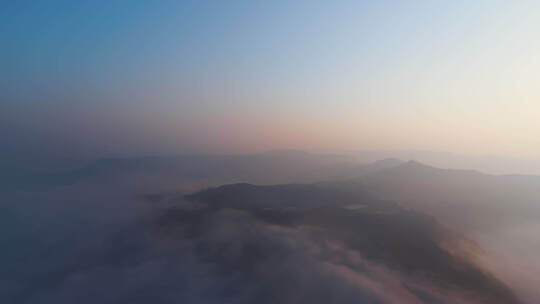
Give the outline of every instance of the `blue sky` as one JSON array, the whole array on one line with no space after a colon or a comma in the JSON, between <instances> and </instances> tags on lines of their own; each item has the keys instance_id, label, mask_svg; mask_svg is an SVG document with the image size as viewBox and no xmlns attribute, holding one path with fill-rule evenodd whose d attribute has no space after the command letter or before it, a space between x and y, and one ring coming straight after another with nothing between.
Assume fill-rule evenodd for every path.
<instances>
[{"instance_id":1,"label":"blue sky","mask_svg":"<svg viewBox=\"0 0 540 304\"><path fill-rule=\"evenodd\" d=\"M339 149L405 148L438 150L475 154L499 154L530 157L540 153L540 145L535 136L540 130L536 117L539 113L540 45L537 33L540 26L540 5L531 1L162 1L16 1L0 4L0 59L1 117L13 152L47 144L53 153L67 149L97 154L124 154L175 153L185 151L227 152L249 152L274 148Z\"/></svg>"}]
</instances>

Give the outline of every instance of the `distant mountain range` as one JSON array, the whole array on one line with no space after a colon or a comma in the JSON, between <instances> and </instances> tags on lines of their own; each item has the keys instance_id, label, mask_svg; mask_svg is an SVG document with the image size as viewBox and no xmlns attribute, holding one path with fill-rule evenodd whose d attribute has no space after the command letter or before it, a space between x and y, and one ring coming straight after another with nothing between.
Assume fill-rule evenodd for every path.
<instances>
[{"instance_id":1,"label":"distant mountain range","mask_svg":"<svg viewBox=\"0 0 540 304\"><path fill-rule=\"evenodd\" d=\"M11 174L6 170L0 176L0 191L50 188L70 185L82 182L113 183L134 178L162 184L168 184L170 189L190 191L223 184L243 182L265 185L277 184L326 182L330 184L348 185L351 191L360 191L371 194L381 199L392 200L437 215L443 220L454 221L459 220L466 226L488 225L487 220L492 219L496 214L481 220L473 216L478 213L498 212L503 214L505 222L516 217L540 218L540 207L536 202L540 201L540 176L514 175L490 175L470 170L441 169L425 165L416 161L401 161L397 159L386 159L367 164L360 164L350 157L335 155L321 155L295 151L273 151L265 154L249 155L193 155L172 157L115 158L99 160L80 168L48 173L30 174ZM465 209L469 211L466 215L460 213Z\"/></svg>"},{"instance_id":2,"label":"distant mountain range","mask_svg":"<svg viewBox=\"0 0 540 304\"><path fill-rule=\"evenodd\" d=\"M536 283L540 281L540 263L537 256L540 231L540 176L516 175L491 175L471 170L441 169L418 162L387 158L369 163L362 163L350 156L312 154L299 151L274 151L255 155L189 155L174 157L113 158L100 160L75 168L71 166L61 170L3 170L0 176L0 191L4 197L24 197L27 191L33 191L36 198L49 191L52 197L64 190L76 192L90 184L92 191L114 191L120 189L144 200L148 206L158 206L155 218L144 222L150 229L151 240L180 255L180 260L193 261L196 273L201 269L209 276L224 284L222 292L233 299L245 298L261 303L335 302L392 303L517 303L521 300L533 304L540 296ZM248 286L243 293L237 286ZM299 290L310 293L297 296Z\"/></svg>"},{"instance_id":3,"label":"distant mountain range","mask_svg":"<svg viewBox=\"0 0 540 304\"><path fill-rule=\"evenodd\" d=\"M81 182L114 183L136 179L149 183L166 184L169 189L193 192L206 187L243 182L262 185L324 182L354 191L368 193L380 199L397 201L410 207L435 215L446 223L460 222L459 226L476 227L489 225L491 220L498 225L505 221L540 218L540 190L540 176L514 175L490 175L470 170L441 169L425 165L416 161L401 161L397 159L386 159L367 164L361 164L348 156L312 154L298 151L273 151L268 153L253 155L193 155L173 157L113 158L99 160L80 168L39 174L12 174L5 170L0 176L0 191L43 189L71 185Z\"/></svg>"}]
</instances>

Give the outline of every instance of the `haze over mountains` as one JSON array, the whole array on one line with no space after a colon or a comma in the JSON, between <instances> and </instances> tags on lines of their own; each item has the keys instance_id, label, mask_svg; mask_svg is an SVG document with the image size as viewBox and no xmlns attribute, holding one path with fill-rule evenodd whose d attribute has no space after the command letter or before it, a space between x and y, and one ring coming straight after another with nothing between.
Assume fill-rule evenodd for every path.
<instances>
[{"instance_id":1,"label":"haze over mountains","mask_svg":"<svg viewBox=\"0 0 540 304\"><path fill-rule=\"evenodd\" d=\"M145 303L149 301L199 303L250 303L254 301L273 303L365 301L371 303L536 303L540 266L537 257L540 216L540 178L536 176L490 175L474 171L435 168L415 161L405 161L389 158L365 164L350 156L313 154L297 151L280 151L255 155L153 157L99 160L77 168L3 179L1 191L4 229L11 232L3 237L5 265L9 265L1 280L11 282L4 286L0 295L10 303L65 303L98 300L103 303Z\"/></svg>"},{"instance_id":2,"label":"haze over mountains","mask_svg":"<svg viewBox=\"0 0 540 304\"><path fill-rule=\"evenodd\" d=\"M467 241L458 238L438 225L432 218L401 208L396 204L374 200L364 196L321 185L294 185L256 186L248 184L235 184L207 190L187 196L188 200L207 204L208 208L190 210L171 209L160 219L157 230L166 230L168 237L175 238L181 230L184 236L197 244L201 243L200 254L209 261L219 261L216 266L226 272L234 273L242 280L255 280L259 286L255 294L244 295L242 290L230 290L233 295L247 296L251 302L275 303L357 301L372 303L398 302L402 303L443 302L480 303L518 303L517 298L506 286L474 264L474 260L466 258L470 253L461 249L458 243ZM206 224L214 218L226 215L240 219L240 223L231 222L222 227L232 242L209 238ZM314 277L307 280L297 268L298 258L310 262ZM334 276L334 282L322 289L313 289L327 276ZM296 295L291 288L299 277L305 290ZM288 275L274 275L272 270L264 270L275 263ZM245 221L258 228L248 230L246 235L240 231L245 227ZM356 285L356 291L350 290L349 284ZM274 249L275 243L285 248ZM445 246L452 247L452 252L446 251Z\"/></svg>"},{"instance_id":3,"label":"haze over mountains","mask_svg":"<svg viewBox=\"0 0 540 304\"><path fill-rule=\"evenodd\" d=\"M540 1L277 1L151 1L141 0L39 1L0 1L0 304L200 304L305 303L456 304L540 304L540 85Z\"/></svg>"}]
</instances>

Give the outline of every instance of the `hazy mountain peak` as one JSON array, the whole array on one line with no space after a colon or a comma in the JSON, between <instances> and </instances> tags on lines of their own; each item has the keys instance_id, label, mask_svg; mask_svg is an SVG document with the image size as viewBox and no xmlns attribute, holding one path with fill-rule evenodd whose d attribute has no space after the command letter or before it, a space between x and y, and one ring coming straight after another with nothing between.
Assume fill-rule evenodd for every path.
<instances>
[{"instance_id":1,"label":"hazy mountain peak","mask_svg":"<svg viewBox=\"0 0 540 304\"><path fill-rule=\"evenodd\" d=\"M273 149L275 150L270 150L263 153L265 155L288 156L304 156L311 155L311 153L302 150L290 149Z\"/></svg>"},{"instance_id":2,"label":"hazy mountain peak","mask_svg":"<svg viewBox=\"0 0 540 304\"><path fill-rule=\"evenodd\" d=\"M383 168L382 167L388 168L398 166L404 163L403 161L397 158L387 158L379 160L378 160L373 163L373 165Z\"/></svg>"},{"instance_id":3,"label":"hazy mountain peak","mask_svg":"<svg viewBox=\"0 0 540 304\"><path fill-rule=\"evenodd\" d=\"M414 166L429 167L429 166L422 163L416 160L410 160L404 163L409 166Z\"/></svg>"},{"instance_id":4,"label":"hazy mountain peak","mask_svg":"<svg viewBox=\"0 0 540 304\"><path fill-rule=\"evenodd\" d=\"M397 166L396 165L396 169L405 170L416 170L414 171L423 170L442 170L444 169L440 169L427 165L416 160L408 160L410 161L403 162Z\"/></svg>"}]
</instances>

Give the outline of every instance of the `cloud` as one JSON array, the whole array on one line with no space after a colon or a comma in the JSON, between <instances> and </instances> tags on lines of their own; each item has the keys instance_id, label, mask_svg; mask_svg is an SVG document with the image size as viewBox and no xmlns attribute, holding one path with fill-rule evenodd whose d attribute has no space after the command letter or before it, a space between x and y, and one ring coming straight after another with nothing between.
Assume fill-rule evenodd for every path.
<instances>
[{"instance_id":1,"label":"cloud","mask_svg":"<svg viewBox=\"0 0 540 304\"><path fill-rule=\"evenodd\" d=\"M0 256L6 268L0 275L1 284L0 301L7 303L211 303L389 303L460 303L480 303L489 301L476 298L461 286L444 286L439 279L417 273L404 272L384 259L369 258L351 242L338 236L325 226L300 221L290 225L283 221L275 221L256 212L226 208L219 209L205 208L204 204L184 201L175 194L165 194L159 198L134 195L135 190L129 185L108 185L90 183L73 185L49 190L17 192L2 194L4 231L14 235L4 234L2 241L4 250ZM340 224L332 219L327 225ZM360 237L362 231L351 230ZM349 214L345 211L338 216Z\"/></svg>"}]
</instances>

